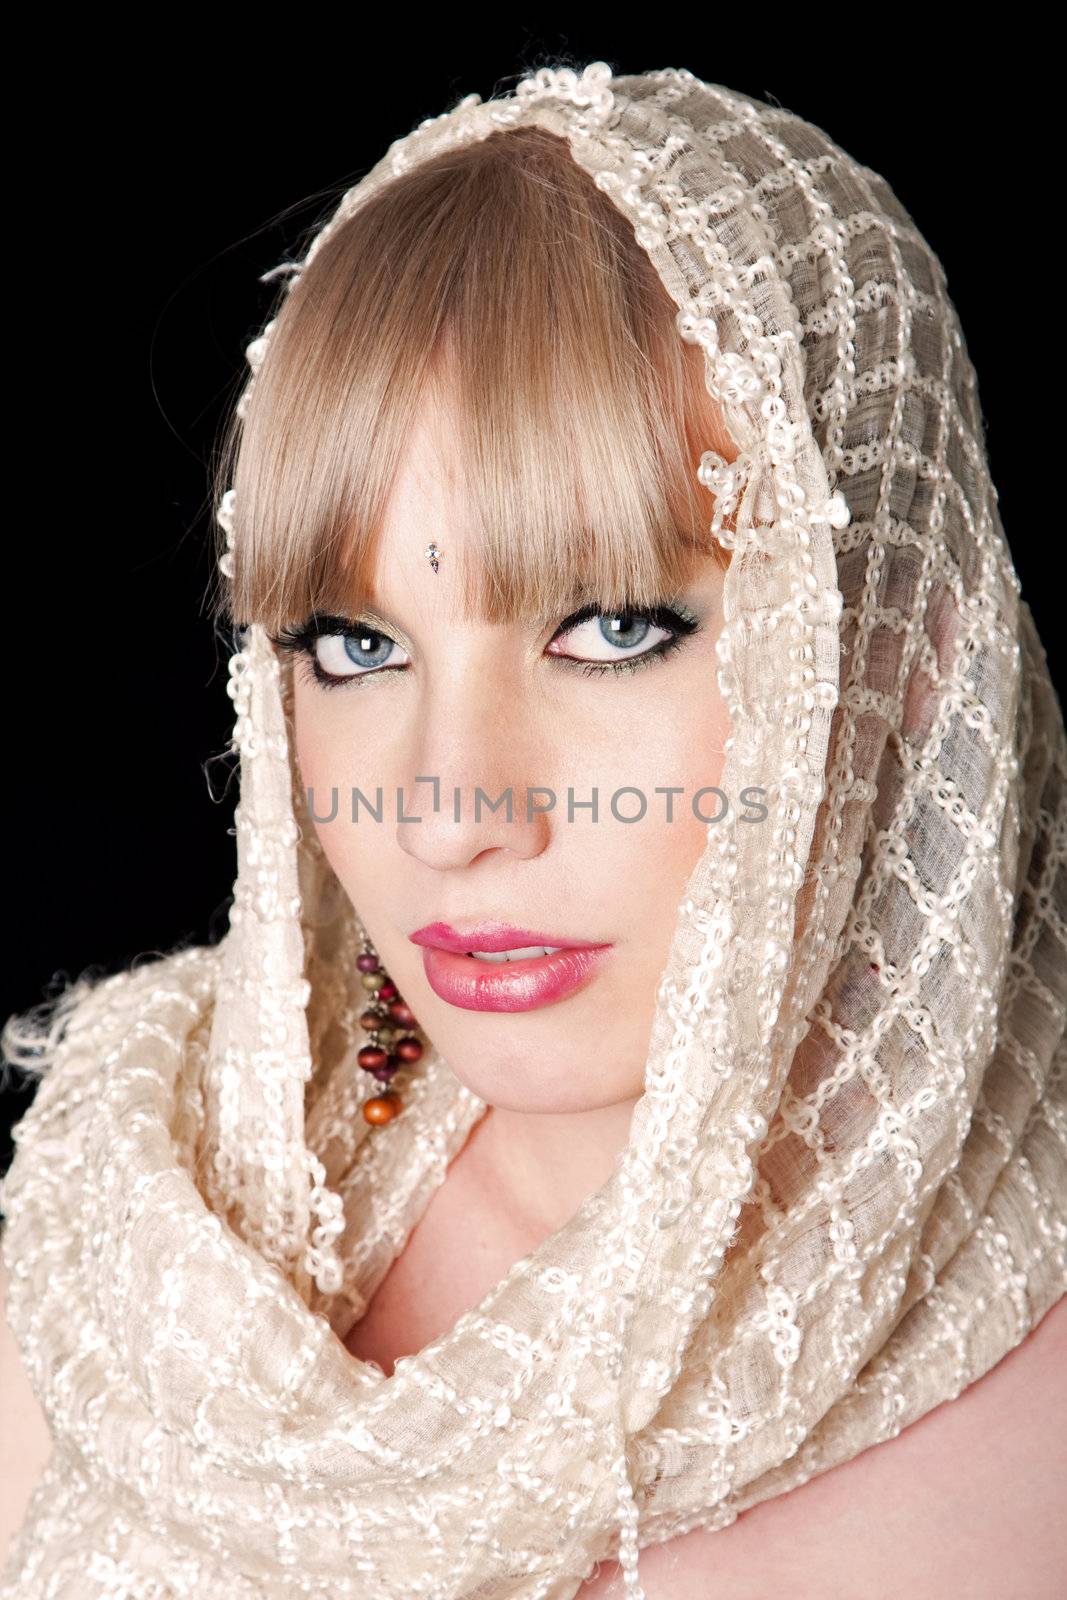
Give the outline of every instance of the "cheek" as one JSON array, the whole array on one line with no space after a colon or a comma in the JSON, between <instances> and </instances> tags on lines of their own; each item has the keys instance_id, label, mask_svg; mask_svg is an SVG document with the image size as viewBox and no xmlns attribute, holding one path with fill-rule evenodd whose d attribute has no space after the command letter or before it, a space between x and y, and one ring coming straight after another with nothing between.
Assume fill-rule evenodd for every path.
<instances>
[{"instance_id":1,"label":"cheek","mask_svg":"<svg viewBox=\"0 0 1067 1600\"><path fill-rule=\"evenodd\" d=\"M362 864L359 857L360 829L349 825L349 783L344 762L337 762L338 732L331 724L328 705L298 681L294 687L294 754L299 778L314 829L325 855L342 885L351 893L352 885L362 877Z\"/></svg>"},{"instance_id":2,"label":"cheek","mask_svg":"<svg viewBox=\"0 0 1067 1600\"><path fill-rule=\"evenodd\" d=\"M316 791L315 809L324 815L329 809L329 796L330 786L337 783L336 773L330 774L327 758L328 743L320 719L316 717L307 696L298 683L294 689L294 755L299 778L306 793L310 787Z\"/></svg>"},{"instance_id":3,"label":"cheek","mask_svg":"<svg viewBox=\"0 0 1067 1600\"><path fill-rule=\"evenodd\" d=\"M575 879L597 903L605 933L628 947L628 961L640 963L640 981L632 984L633 993L652 993L690 876L702 856L714 821L737 813L736 797L724 795L720 787L730 720L714 677L715 665L704 654L683 672L664 673L661 684L649 684L640 702L633 698L624 720L625 736L598 747L589 779L600 787L600 820L597 826L559 828ZM612 814L609 800L617 787L638 791L618 796L618 815L638 820L619 822ZM627 967L627 983L635 976Z\"/></svg>"}]
</instances>

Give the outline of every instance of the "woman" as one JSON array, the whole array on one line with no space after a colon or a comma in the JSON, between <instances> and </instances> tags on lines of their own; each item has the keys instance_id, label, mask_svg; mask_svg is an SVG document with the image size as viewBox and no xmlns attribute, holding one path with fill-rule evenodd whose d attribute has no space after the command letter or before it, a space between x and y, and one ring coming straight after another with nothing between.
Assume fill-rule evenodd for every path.
<instances>
[{"instance_id":1,"label":"woman","mask_svg":"<svg viewBox=\"0 0 1067 1600\"><path fill-rule=\"evenodd\" d=\"M887 1535L917 1463L928 1498L946 1462L934 1449L871 1477L872 1450L991 1372L1064 1295L1065 732L1010 560L985 462L975 381L939 266L886 185L798 118L677 70L616 78L598 61L582 71L543 69L489 103L471 96L393 145L313 240L259 341L223 462L220 612L239 626L231 672L242 780L235 898L228 935L70 994L42 1032L9 1026L7 1051L45 1071L3 1187L10 1320L56 1444L8 1563L15 1595L517 1597L761 1593L784 1578L782 1546L803 1550L808 1594L919 1591L899 1553L835 1528L812 1542L811 1492L839 1465ZM1028 1594L1054 1556L1048 1544L1026 1554ZM741 1512L769 1533L754 1558ZM1046 1455L1015 1509L1050 1479ZM1026 1459L1052 1445L1037 1419ZM939 1583L930 1536L919 1568Z\"/></svg>"}]
</instances>

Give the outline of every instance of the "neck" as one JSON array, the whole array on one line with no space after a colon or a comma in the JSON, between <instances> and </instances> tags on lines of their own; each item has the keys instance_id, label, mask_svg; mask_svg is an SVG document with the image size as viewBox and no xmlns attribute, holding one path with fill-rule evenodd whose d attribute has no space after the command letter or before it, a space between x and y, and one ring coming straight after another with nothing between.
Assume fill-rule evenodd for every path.
<instances>
[{"instance_id":1,"label":"neck","mask_svg":"<svg viewBox=\"0 0 1067 1600\"><path fill-rule=\"evenodd\" d=\"M617 1157L628 1141L630 1124L637 1097L606 1106L573 1112L553 1113L526 1112L491 1106L472 1131L466 1151L487 1201L535 1245L564 1226L584 1201L610 1178Z\"/></svg>"}]
</instances>

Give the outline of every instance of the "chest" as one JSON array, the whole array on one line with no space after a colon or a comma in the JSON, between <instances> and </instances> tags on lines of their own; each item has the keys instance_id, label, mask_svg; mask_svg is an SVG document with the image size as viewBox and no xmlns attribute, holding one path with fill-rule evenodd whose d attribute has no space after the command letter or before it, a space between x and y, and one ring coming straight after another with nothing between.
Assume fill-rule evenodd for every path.
<instances>
[{"instance_id":1,"label":"chest","mask_svg":"<svg viewBox=\"0 0 1067 1600\"><path fill-rule=\"evenodd\" d=\"M750 1600L754 1594L781 1591L802 1600L852 1600L856 1594L908 1594L914 1600L938 1600L952 1588L962 1566L975 1573L974 1600L998 1600L1026 1575L1017 1593L1056 1593L1067 1561L1060 1502L1064 1464L1061 1418L1067 1408L1067 1301L1064 1297L1022 1344L956 1399L937 1407L902 1433L781 1496L751 1508L729 1527L711 1535L699 1530L642 1551L638 1568L649 1600L703 1600L712 1574L719 1600ZM399 1358L416 1353L446 1332L539 1242L515 1228L473 1173L456 1166L436 1194L344 1345L354 1357L375 1361L389 1377ZM626 1590L617 1563L608 1560L578 1591L577 1600L622 1600Z\"/></svg>"},{"instance_id":2,"label":"chest","mask_svg":"<svg viewBox=\"0 0 1067 1600\"><path fill-rule=\"evenodd\" d=\"M353 1326L343 1342L351 1356L374 1361L391 1377L397 1360L416 1353L450 1330L461 1315L479 1304L518 1259L536 1247L537 1241L510 1227L500 1208L493 1205L463 1167L455 1162L442 1185L435 1191L425 1212L375 1293L366 1312Z\"/></svg>"},{"instance_id":3,"label":"chest","mask_svg":"<svg viewBox=\"0 0 1067 1600\"><path fill-rule=\"evenodd\" d=\"M1063 1485L1067 1462L1062 1419L1067 1413L1067 1297L1061 1298L1022 1343L954 1399L943 1402L901 1432L778 1497L754 1505L727 1528L711 1533L698 1529L640 1552L639 1572L649 1600L754 1600L754 1596L789 1595L791 1600L856 1600L856 1596L937 1600L966 1593L967 1600L1002 1600L1006 1595L1051 1596L1064 1594L1067 1542L1062 1515ZM576 1600L624 1600L625 1586L617 1561L608 1561L578 1589Z\"/></svg>"}]
</instances>

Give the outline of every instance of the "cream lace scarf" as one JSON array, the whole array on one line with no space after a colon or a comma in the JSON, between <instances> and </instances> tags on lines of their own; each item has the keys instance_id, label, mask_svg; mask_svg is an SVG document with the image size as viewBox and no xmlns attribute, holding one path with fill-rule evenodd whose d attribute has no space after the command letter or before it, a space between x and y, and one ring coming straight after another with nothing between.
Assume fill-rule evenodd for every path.
<instances>
[{"instance_id":1,"label":"cream lace scarf","mask_svg":"<svg viewBox=\"0 0 1067 1600\"><path fill-rule=\"evenodd\" d=\"M430 1051L395 1122L371 1131L358 1108L374 1085L356 1067L355 913L317 847L291 763L291 684L258 624L230 661L241 772L236 900L222 945L184 949L71 995L35 1059L46 1069L3 1188L11 1322L56 1445L8 1567L7 1596L147 1600L226 1595L231 1600L566 1600L599 1560L618 1554L636 1598L638 1547L712 1527L893 1435L974 1381L1019 1343L1067 1288L1064 1048L1067 989L1067 757L1062 717L1009 555L986 462L976 380L939 264L886 184L802 119L676 69L618 78L600 61L583 70L542 69L487 103L472 95L402 138L340 202L336 222L397 171L443 148L525 121L554 129L627 217L678 307L678 336L703 345L708 383L742 452L731 470L709 451L700 470L720 497L712 533L732 543L720 668L733 728L722 788L768 790L768 822L714 824L679 909L629 1141L608 1183L444 1336L385 1375L342 1345L484 1107ZM248 350L253 379L272 325Z\"/></svg>"}]
</instances>

